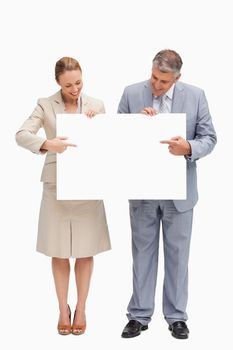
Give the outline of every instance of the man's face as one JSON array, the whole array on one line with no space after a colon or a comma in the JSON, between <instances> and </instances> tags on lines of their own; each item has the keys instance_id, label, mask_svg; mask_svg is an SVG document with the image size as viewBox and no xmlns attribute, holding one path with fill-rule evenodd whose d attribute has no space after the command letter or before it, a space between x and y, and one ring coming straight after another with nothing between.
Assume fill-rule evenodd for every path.
<instances>
[{"instance_id":1,"label":"man's face","mask_svg":"<svg viewBox=\"0 0 233 350\"><path fill-rule=\"evenodd\" d=\"M152 69L151 80L152 94L155 96L160 96L165 94L175 82L179 79L181 74L177 75L173 72L169 72L165 73L160 71L157 67L153 67Z\"/></svg>"}]
</instances>

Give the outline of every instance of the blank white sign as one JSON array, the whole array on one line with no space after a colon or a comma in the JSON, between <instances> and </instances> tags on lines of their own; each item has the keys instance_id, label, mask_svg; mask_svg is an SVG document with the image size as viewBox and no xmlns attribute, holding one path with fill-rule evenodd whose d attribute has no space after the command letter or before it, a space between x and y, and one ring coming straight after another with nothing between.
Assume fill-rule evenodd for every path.
<instances>
[{"instance_id":1,"label":"blank white sign","mask_svg":"<svg viewBox=\"0 0 233 350\"><path fill-rule=\"evenodd\" d=\"M159 140L168 140L172 137L177 136L186 137L186 117L184 113L170 113L166 114L159 114L153 117L148 117L141 114L100 114L91 119L79 114L57 114L57 136L68 136L68 141L77 144L77 148L69 147L61 154L57 154L57 200L92 199L110 199L118 197L125 199L186 199L186 159L182 156L175 156L169 153L167 145L161 144Z\"/></svg>"}]
</instances>

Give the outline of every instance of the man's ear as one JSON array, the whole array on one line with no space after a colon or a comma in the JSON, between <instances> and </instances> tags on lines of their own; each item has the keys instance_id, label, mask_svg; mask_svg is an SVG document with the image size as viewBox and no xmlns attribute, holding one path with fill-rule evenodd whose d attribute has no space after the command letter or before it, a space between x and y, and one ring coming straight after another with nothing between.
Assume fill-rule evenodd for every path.
<instances>
[{"instance_id":1,"label":"man's ear","mask_svg":"<svg viewBox=\"0 0 233 350\"><path fill-rule=\"evenodd\" d=\"M175 82L176 82L180 79L181 75L181 73L175 78Z\"/></svg>"}]
</instances>

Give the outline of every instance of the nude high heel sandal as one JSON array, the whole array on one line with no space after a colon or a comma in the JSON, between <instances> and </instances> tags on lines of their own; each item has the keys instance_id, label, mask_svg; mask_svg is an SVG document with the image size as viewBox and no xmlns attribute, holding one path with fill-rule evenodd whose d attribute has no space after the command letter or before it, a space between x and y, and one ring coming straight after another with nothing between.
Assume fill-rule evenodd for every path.
<instances>
[{"instance_id":1,"label":"nude high heel sandal","mask_svg":"<svg viewBox=\"0 0 233 350\"><path fill-rule=\"evenodd\" d=\"M69 316L70 324L63 325L65 324L60 324L58 323L57 329L59 334L62 335L66 335L70 334L72 329L71 324L71 311L69 305L68 306L69 312Z\"/></svg>"},{"instance_id":2,"label":"nude high heel sandal","mask_svg":"<svg viewBox=\"0 0 233 350\"><path fill-rule=\"evenodd\" d=\"M74 322L76 314L76 310L75 310L73 322L72 327L72 334L77 335L81 335L85 333L86 327L86 322L80 325L76 324L74 324Z\"/></svg>"}]
</instances>

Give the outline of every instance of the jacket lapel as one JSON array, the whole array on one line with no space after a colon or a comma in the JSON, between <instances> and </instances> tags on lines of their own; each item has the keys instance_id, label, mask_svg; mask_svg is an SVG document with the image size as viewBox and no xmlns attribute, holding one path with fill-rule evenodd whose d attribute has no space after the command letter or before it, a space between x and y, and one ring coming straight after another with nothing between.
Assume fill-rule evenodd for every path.
<instances>
[{"instance_id":1,"label":"jacket lapel","mask_svg":"<svg viewBox=\"0 0 233 350\"><path fill-rule=\"evenodd\" d=\"M152 92L150 84L150 80L147 80L144 85L143 97L144 103L144 107L149 107L147 106L153 107L153 99Z\"/></svg>"},{"instance_id":2,"label":"jacket lapel","mask_svg":"<svg viewBox=\"0 0 233 350\"><path fill-rule=\"evenodd\" d=\"M177 82L175 85L173 94L172 105L171 112L174 113L182 113L183 109L184 101L184 87L182 83L181 82Z\"/></svg>"},{"instance_id":3,"label":"jacket lapel","mask_svg":"<svg viewBox=\"0 0 233 350\"><path fill-rule=\"evenodd\" d=\"M90 108L90 102L88 96L82 93L81 95L80 104L80 108L81 112L79 113L83 113L87 112Z\"/></svg>"},{"instance_id":4,"label":"jacket lapel","mask_svg":"<svg viewBox=\"0 0 233 350\"><path fill-rule=\"evenodd\" d=\"M61 92L61 90L59 91L55 94L52 97L52 104L55 115L61 113L65 113L65 107L64 103L62 99Z\"/></svg>"}]
</instances>

